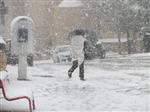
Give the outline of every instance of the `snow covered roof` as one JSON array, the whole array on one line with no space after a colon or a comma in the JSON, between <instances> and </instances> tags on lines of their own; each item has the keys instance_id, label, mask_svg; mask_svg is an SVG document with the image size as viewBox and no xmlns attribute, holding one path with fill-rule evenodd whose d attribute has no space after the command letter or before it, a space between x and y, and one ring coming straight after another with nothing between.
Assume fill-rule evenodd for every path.
<instances>
[{"instance_id":1,"label":"snow covered roof","mask_svg":"<svg viewBox=\"0 0 150 112\"><path fill-rule=\"evenodd\" d=\"M100 40L98 40L97 44L101 44L103 42Z\"/></svg>"},{"instance_id":2,"label":"snow covered roof","mask_svg":"<svg viewBox=\"0 0 150 112\"><path fill-rule=\"evenodd\" d=\"M83 3L79 0L63 0L59 5L59 7L64 7L68 8L73 7L79 7L83 6Z\"/></svg>"},{"instance_id":3,"label":"snow covered roof","mask_svg":"<svg viewBox=\"0 0 150 112\"><path fill-rule=\"evenodd\" d=\"M150 35L150 32L146 32L146 35Z\"/></svg>"},{"instance_id":4,"label":"snow covered roof","mask_svg":"<svg viewBox=\"0 0 150 112\"><path fill-rule=\"evenodd\" d=\"M6 44L6 42L2 39L4 38L0 37L0 43L2 44Z\"/></svg>"},{"instance_id":5,"label":"snow covered roof","mask_svg":"<svg viewBox=\"0 0 150 112\"><path fill-rule=\"evenodd\" d=\"M98 42L101 43L101 42L106 43L114 43L118 42L118 38L107 38L105 39L99 39ZM126 38L122 38L121 41L122 42L127 42L127 39Z\"/></svg>"},{"instance_id":6,"label":"snow covered roof","mask_svg":"<svg viewBox=\"0 0 150 112\"><path fill-rule=\"evenodd\" d=\"M150 27L142 27L141 30L143 33L149 31L150 31Z\"/></svg>"}]
</instances>

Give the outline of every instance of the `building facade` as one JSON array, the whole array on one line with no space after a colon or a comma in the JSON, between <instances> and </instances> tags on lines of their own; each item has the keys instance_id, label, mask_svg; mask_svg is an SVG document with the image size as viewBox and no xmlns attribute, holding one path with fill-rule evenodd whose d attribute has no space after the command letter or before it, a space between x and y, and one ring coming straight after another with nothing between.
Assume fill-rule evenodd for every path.
<instances>
[{"instance_id":1,"label":"building facade","mask_svg":"<svg viewBox=\"0 0 150 112\"><path fill-rule=\"evenodd\" d=\"M37 51L52 47L53 46L61 45L69 43L68 42L68 35L72 30L80 28L89 29L95 30L98 35L98 38L117 38L117 34L115 32L106 30L104 32L102 27L100 32L97 28L96 29L97 24L95 19L94 18L83 13L84 8L80 6L76 7L71 6L64 7L60 7L60 3L66 0L36 0L5 0L5 4L8 9L7 13L5 17L5 30L4 37L10 39L10 28L11 22L15 17L20 16L28 16L32 18L35 24L34 38L35 42L35 47ZM126 38L127 37L123 35L123 37L125 37Z\"/></svg>"}]
</instances>

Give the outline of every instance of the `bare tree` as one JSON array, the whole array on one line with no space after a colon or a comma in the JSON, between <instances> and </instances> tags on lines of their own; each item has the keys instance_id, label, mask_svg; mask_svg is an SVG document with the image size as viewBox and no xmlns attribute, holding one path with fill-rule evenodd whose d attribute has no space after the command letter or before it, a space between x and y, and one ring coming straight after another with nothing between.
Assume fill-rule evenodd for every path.
<instances>
[{"instance_id":1,"label":"bare tree","mask_svg":"<svg viewBox=\"0 0 150 112\"><path fill-rule=\"evenodd\" d=\"M148 0L108 0L96 0L92 1L84 0L83 1L86 5L85 4L85 9L88 9L83 13L88 13L88 15L94 17L97 22L97 29L99 30L106 27L111 30L115 31L118 35L118 40L119 44L118 49L120 55L121 53L121 32L126 33L127 35L127 39L128 53L130 54L132 51L132 46L131 42L135 39L131 36L132 31L134 33L139 32L142 26L149 25L150 17L150 12L149 14L150 8L150 1Z\"/></svg>"}]
</instances>

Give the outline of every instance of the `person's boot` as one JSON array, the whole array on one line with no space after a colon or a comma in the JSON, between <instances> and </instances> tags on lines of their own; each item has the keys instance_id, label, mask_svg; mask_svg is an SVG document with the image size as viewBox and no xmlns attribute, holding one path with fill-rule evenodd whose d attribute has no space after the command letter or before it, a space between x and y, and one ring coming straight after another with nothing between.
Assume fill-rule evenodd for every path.
<instances>
[{"instance_id":1,"label":"person's boot","mask_svg":"<svg viewBox=\"0 0 150 112\"><path fill-rule=\"evenodd\" d=\"M72 72L68 71L68 75L70 79L72 76Z\"/></svg>"}]
</instances>

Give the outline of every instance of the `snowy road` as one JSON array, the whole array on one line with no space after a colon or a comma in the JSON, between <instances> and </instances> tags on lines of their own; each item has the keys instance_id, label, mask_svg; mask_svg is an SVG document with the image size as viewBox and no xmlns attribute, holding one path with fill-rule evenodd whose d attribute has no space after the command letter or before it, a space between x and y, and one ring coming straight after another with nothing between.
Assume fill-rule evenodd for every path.
<instances>
[{"instance_id":1,"label":"snowy road","mask_svg":"<svg viewBox=\"0 0 150 112\"><path fill-rule=\"evenodd\" d=\"M149 87L148 85L150 72L149 74L149 57L143 58L137 57L139 58L133 57L122 57L117 59L115 58L103 60L98 60L90 61L86 62L85 67L85 73L86 81L84 82L80 81L78 77L78 69L74 74L71 80L67 78L67 71L70 65L65 65L53 64L51 65L47 64L37 65L38 68L42 68L44 71L48 71L50 75L49 79L43 77L43 80L48 83L46 87L43 83L43 89L39 94L45 91L44 95L46 96L44 100L49 98L46 109L55 110L62 110L93 111L115 110L124 111L126 110L131 111L141 111L148 110L148 101ZM145 59L147 61L141 61Z\"/></svg>"},{"instance_id":2,"label":"snowy road","mask_svg":"<svg viewBox=\"0 0 150 112\"><path fill-rule=\"evenodd\" d=\"M67 71L71 65L69 64L62 64L44 63L40 63L36 64L34 68L29 68L29 73L31 81L23 82L33 87L34 94L36 101L36 111L41 111L39 112L45 111L49 112L50 111L141 111L148 111L150 106L149 99L150 101L149 94L150 96L149 83L149 78L150 74L149 67L150 67L149 62L150 61L149 56L144 58L140 56L136 57L122 57L108 58L104 60L97 60L89 61L85 62L85 75L86 81L80 81L78 77L78 70L74 72L72 80L67 77ZM13 72L16 67L9 66L9 70Z\"/></svg>"}]
</instances>

